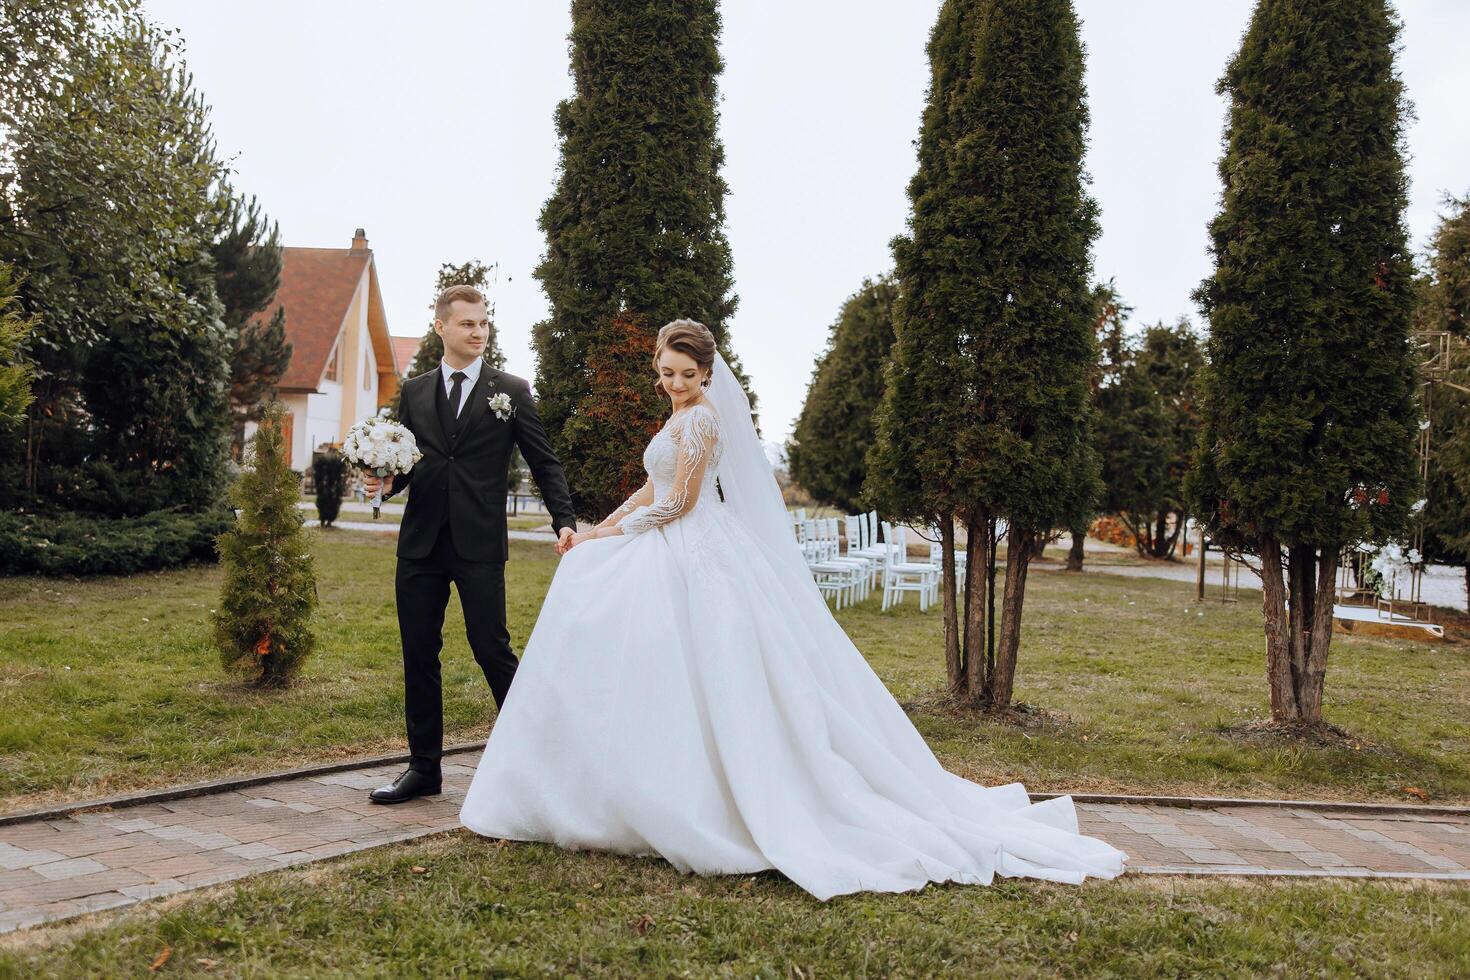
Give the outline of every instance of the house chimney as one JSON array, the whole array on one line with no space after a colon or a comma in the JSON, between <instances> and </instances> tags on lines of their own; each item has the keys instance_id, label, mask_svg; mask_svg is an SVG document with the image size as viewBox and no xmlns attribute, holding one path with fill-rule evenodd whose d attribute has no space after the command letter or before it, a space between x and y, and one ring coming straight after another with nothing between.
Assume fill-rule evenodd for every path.
<instances>
[{"instance_id":1,"label":"house chimney","mask_svg":"<svg viewBox=\"0 0 1470 980\"><path fill-rule=\"evenodd\" d=\"M357 228L350 248L354 251L362 251L368 249L368 241L365 235L365 230L362 228Z\"/></svg>"}]
</instances>

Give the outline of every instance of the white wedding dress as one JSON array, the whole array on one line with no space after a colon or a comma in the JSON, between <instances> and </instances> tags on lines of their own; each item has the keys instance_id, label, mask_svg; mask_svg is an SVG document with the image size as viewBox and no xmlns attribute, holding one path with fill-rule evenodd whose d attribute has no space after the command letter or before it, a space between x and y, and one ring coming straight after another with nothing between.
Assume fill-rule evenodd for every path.
<instances>
[{"instance_id":1,"label":"white wedding dress","mask_svg":"<svg viewBox=\"0 0 1470 980\"><path fill-rule=\"evenodd\" d=\"M625 534L582 543L563 556L462 808L461 823L485 836L636 855L659 855L684 872L727 874L777 869L820 900L855 891L905 892L932 882L989 883L995 874L1073 882L1121 874L1125 855L1104 842L1080 835L1070 797L1032 804L1020 783L987 788L948 773L830 613L807 573L738 384L721 358L708 401L674 417L644 451L655 501L620 518Z\"/></svg>"}]
</instances>

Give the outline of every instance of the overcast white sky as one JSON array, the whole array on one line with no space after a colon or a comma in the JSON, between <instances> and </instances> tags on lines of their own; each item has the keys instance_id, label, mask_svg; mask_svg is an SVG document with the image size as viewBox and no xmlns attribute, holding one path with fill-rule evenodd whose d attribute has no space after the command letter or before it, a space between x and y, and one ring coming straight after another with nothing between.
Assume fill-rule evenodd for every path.
<instances>
[{"instance_id":1,"label":"overcast white sky","mask_svg":"<svg viewBox=\"0 0 1470 980\"><path fill-rule=\"evenodd\" d=\"M146 0L154 19L183 33L190 67L210 103L221 152L232 158L240 188L259 197L290 245L347 247L354 227L364 226L376 255L392 333L415 336L427 328L434 275L440 263L475 257L500 264L493 300L509 371L534 376L530 327L547 313L546 298L531 274L545 247L535 219L556 178L555 104L571 92L567 53L569 3L555 0L447 0L429 5L357 0ZM888 241L906 225L906 195L928 70L924 47L940 0L726 0L724 14L721 134L727 150L728 222L739 302L731 337L757 388L766 438L784 441L801 406L813 361L843 300L867 277L892 267ZM1249 19L1251 0L1077 0L1088 55L1087 84L1092 115L1089 167L1103 215L1095 266L1136 307L1135 324L1188 315L1199 321L1188 294L1209 271L1205 227L1217 203L1216 163L1224 111L1213 87ZM1470 4L1462 0L1400 0L1404 32L1400 67L1419 117L1408 130L1413 197L1408 221L1416 246L1423 247L1446 192L1470 192L1470 131L1463 99L1470 90Z\"/></svg>"}]
</instances>

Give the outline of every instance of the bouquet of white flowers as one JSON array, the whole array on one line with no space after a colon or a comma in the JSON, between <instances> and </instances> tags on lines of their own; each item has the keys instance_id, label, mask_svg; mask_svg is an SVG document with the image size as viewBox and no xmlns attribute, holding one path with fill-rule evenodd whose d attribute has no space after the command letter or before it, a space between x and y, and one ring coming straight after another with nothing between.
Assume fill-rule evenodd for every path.
<instances>
[{"instance_id":1,"label":"bouquet of white flowers","mask_svg":"<svg viewBox=\"0 0 1470 980\"><path fill-rule=\"evenodd\" d=\"M422 456L412 432L404 426L385 417L380 416L360 421L348 431L342 449L342 455L349 463L371 471L380 477L408 472ZM381 487L371 500L374 519L379 517L382 494Z\"/></svg>"}]
</instances>

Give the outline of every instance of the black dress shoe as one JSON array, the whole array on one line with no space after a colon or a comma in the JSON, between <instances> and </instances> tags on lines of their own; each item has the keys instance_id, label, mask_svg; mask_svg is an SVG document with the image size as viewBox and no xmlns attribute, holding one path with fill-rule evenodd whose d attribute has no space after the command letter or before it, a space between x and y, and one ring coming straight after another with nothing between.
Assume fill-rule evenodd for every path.
<instances>
[{"instance_id":1,"label":"black dress shoe","mask_svg":"<svg viewBox=\"0 0 1470 980\"><path fill-rule=\"evenodd\" d=\"M372 790L369 797L371 802L379 804L393 804L400 803L422 796L439 794L442 790L442 777L437 774L429 774L410 769L398 777L391 785Z\"/></svg>"}]
</instances>

